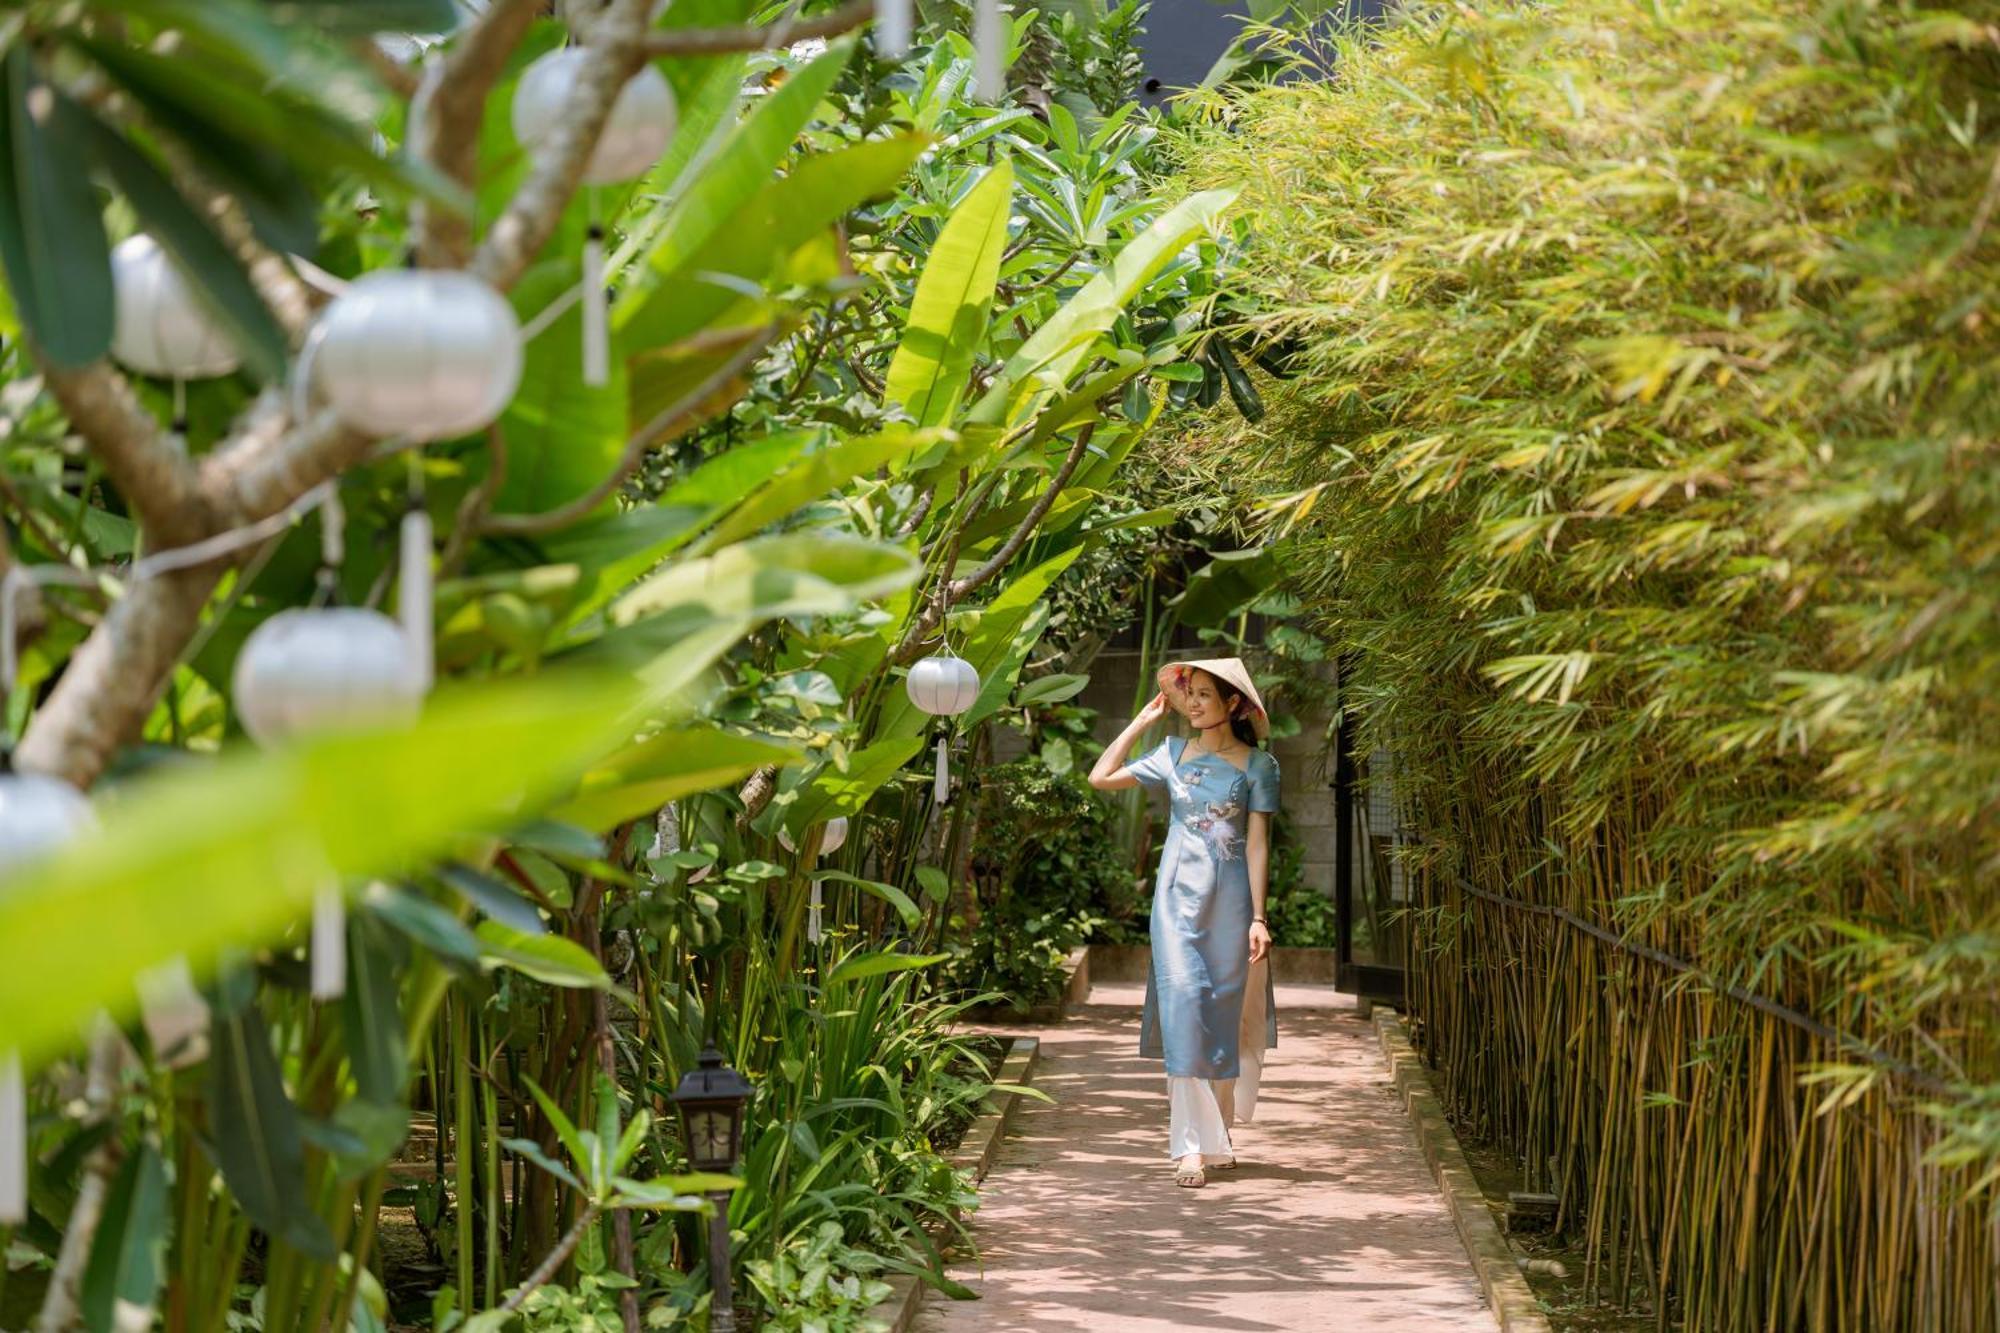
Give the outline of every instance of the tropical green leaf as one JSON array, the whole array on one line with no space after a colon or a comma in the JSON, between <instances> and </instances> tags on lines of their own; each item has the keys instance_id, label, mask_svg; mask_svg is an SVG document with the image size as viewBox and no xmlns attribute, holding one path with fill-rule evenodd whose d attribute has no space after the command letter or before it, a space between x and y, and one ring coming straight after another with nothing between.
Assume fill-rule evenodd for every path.
<instances>
[{"instance_id":1,"label":"tropical green leaf","mask_svg":"<svg viewBox=\"0 0 2000 1333\"><path fill-rule=\"evenodd\" d=\"M507 967L550 985L572 988L608 988L612 983L592 954L573 940L550 934L530 934L491 918L478 924L474 932L482 947L482 963L489 967Z\"/></svg>"},{"instance_id":2,"label":"tropical green leaf","mask_svg":"<svg viewBox=\"0 0 2000 1333\"><path fill-rule=\"evenodd\" d=\"M887 371L883 400L902 406L920 426L949 423L964 392L967 376L983 342L1006 242L1013 184L1012 164L1004 160L986 172L957 205L925 261L897 351Z\"/></svg>"},{"instance_id":3,"label":"tropical green leaf","mask_svg":"<svg viewBox=\"0 0 2000 1333\"><path fill-rule=\"evenodd\" d=\"M80 137L149 230L178 264L190 287L230 335L251 377L266 383L282 379L289 351L285 334L232 253L146 155L81 108L75 118Z\"/></svg>"},{"instance_id":4,"label":"tropical green leaf","mask_svg":"<svg viewBox=\"0 0 2000 1333\"><path fill-rule=\"evenodd\" d=\"M1036 678L1021 687L1014 695L1014 705L1021 707L1052 704L1067 701L1082 692L1090 684L1090 676L1080 674L1052 674Z\"/></svg>"},{"instance_id":5,"label":"tropical green leaf","mask_svg":"<svg viewBox=\"0 0 2000 1333\"><path fill-rule=\"evenodd\" d=\"M943 904L949 900L950 892L950 881L943 871L933 866L923 865L917 867L914 872L927 898L933 903Z\"/></svg>"},{"instance_id":6,"label":"tropical green leaf","mask_svg":"<svg viewBox=\"0 0 2000 1333\"><path fill-rule=\"evenodd\" d=\"M45 355L58 366L80 367L106 354L112 336L114 309L108 246L93 185L84 169L84 140L79 109L44 80L26 44L16 43L5 53L5 96L0 98L0 228L0 259L17 316Z\"/></svg>"},{"instance_id":7,"label":"tropical green leaf","mask_svg":"<svg viewBox=\"0 0 2000 1333\"><path fill-rule=\"evenodd\" d=\"M626 283L613 312L613 327L623 329L656 301L668 301L679 287L667 280L690 265L695 256L734 222L739 212L766 188L778 166L852 57L852 40L834 43L827 52L787 78L774 92L760 100L712 156L684 183L644 258L644 267ZM646 340L634 336L631 346L647 345Z\"/></svg>"},{"instance_id":8,"label":"tropical green leaf","mask_svg":"<svg viewBox=\"0 0 2000 1333\"><path fill-rule=\"evenodd\" d=\"M825 881L849 884L883 900L896 910L905 927L914 928L922 918L921 909L904 891L891 884L863 878L835 870L815 870L815 877Z\"/></svg>"},{"instance_id":9,"label":"tropical green leaf","mask_svg":"<svg viewBox=\"0 0 2000 1333\"><path fill-rule=\"evenodd\" d=\"M690 258L684 271L655 269L676 279L654 289L645 302L629 307L621 298L616 327L626 346L635 352L669 346L698 332L743 298L746 284L760 284L774 266L862 204L889 191L904 176L926 143L919 135L905 135L860 143L800 160L784 177L772 182Z\"/></svg>"},{"instance_id":10,"label":"tropical green leaf","mask_svg":"<svg viewBox=\"0 0 2000 1333\"><path fill-rule=\"evenodd\" d=\"M506 473L493 507L501 513L534 514L557 508L586 493L611 476L626 446L628 371L614 335L606 382L600 387L585 383L582 372L582 301L590 297L586 293L526 344L521 382L500 421L506 440ZM576 282L576 265L564 258L535 265L509 296L524 319L551 303Z\"/></svg>"},{"instance_id":11,"label":"tropical green leaf","mask_svg":"<svg viewBox=\"0 0 2000 1333\"><path fill-rule=\"evenodd\" d=\"M400 1013L396 939L373 913L353 913L348 920L348 984L341 1003L341 1020L350 1065L361 1097L380 1104L398 1104L403 1098L408 1069L403 1020Z\"/></svg>"},{"instance_id":12,"label":"tropical green leaf","mask_svg":"<svg viewBox=\"0 0 2000 1333\"><path fill-rule=\"evenodd\" d=\"M667 803L732 782L767 764L782 764L798 756L798 749L706 727L669 730L610 756L584 775L577 794L551 812L556 816L593 829L605 829L655 811Z\"/></svg>"},{"instance_id":13,"label":"tropical green leaf","mask_svg":"<svg viewBox=\"0 0 2000 1333\"><path fill-rule=\"evenodd\" d=\"M828 977L829 986L883 975L929 967L949 959L949 954L915 955L885 952L852 955L840 962Z\"/></svg>"},{"instance_id":14,"label":"tropical green leaf","mask_svg":"<svg viewBox=\"0 0 2000 1333\"><path fill-rule=\"evenodd\" d=\"M937 433L896 427L878 434L840 439L825 447L795 457L791 465L748 494L698 545L699 550L710 551L756 533L772 523L794 515L801 506L882 467L893 465L937 441Z\"/></svg>"},{"instance_id":15,"label":"tropical green leaf","mask_svg":"<svg viewBox=\"0 0 2000 1333\"><path fill-rule=\"evenodd\" d=\"M83 1277L80 1305L83 1327L93 1330L131 1327L142 1313L149 1318L166 1275L166 1252L171 1233L169 1181L158 1149L150 1142L141 1142L126 1158L106 1199Z\"/></svg>"},{"instance_id":16,"label":"tropical green leaf","mask_svg":"<svg viewBox=\"0 0 2000 1333\"><path fill-rule=\"evenodd\" d=\"M1123 248L1114 259L1087 282L1009 358L972 411L974 421L1008 423L1022 415L1014 400L1032 377L1042 387L1031 399L1062 389L1085 360L1098 338L1110 330L1127 303L1194 237L1211 227L1239 191L1225 189L1200 192L1176 203Z\"/></svg>"},{"instance_id":17,"label":"tropical green leaf","mask_svg":"<svg viewBox=\"0 0 2000 1333\"><path fill-rule=\"evenodd\" d=\"M463 832L534 807L622 737L635 685L629 680L548 672L535 682L465 688L440 694L411 729L326 735L265 752L239 750L215 761L190 763L130 783L98 835L19 875L0 898L0 1026L31 1060L72 1040L77 1025L102 1007L121 1014L132 1004L131 976L185 954L199 977L225 945L254 945L305 911L328 879L362 879L398 872L414 859L443 851Z\"/></svg>"},{"instance_id":18,"label":"tropical green leaf","mask_svg":"<svg viewBox=\"0 0 2000 1333\"><path fill-rule=\"evenodd\" d=\"M304 1150L297 1111L284 1090L263 1018L254 1004L246 1003L227 1013L218 1010L213 1017L210 1044L208 1107L212 1149L235 1201L258 1227L318 1261L332 1262L334 1243L321 1218L312 1208L304 1177Z\"/></svg>"},{"instance_id":19,"label":"tropical green leaf","mask_svg":"<svg viewBox=\"0 0 2000 1333\"><path fill-rule=\"evenodd\" d=\"M767 814L774 814L796 839L802 837L806 829L836 817L857 814L872 795L922 748L919 738L901 737L877 742L851 755L844 773L829 763L803 785L774 799Z\"/></svg>"}]
</instances>

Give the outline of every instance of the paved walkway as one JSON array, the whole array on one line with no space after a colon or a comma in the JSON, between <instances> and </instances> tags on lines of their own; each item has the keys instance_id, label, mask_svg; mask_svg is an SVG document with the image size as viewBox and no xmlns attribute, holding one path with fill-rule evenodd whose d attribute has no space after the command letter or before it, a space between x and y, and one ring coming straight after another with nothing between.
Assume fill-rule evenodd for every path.
<instances>
[{"instance_id":1,"label":"paved walkway","mask_svg":"<svg viewBox=\"0 0 2000 1333\"><path fill-rule=\"evenodd\" d=\"M1346 997L1318 987L1279 987L1280 1047L1269 1055L1256 1122L1234 1135L1242 1166L1196 1191L1175 1187L1165 1153L1166 1101L1161 1066L1136 1055L1140 988L1098 986L1089 1005L1058 1028L1046 1029L1036 1081L1058 1104L1027 1103L988 1181L974 1227L983 1259L952 1270L983 1299L955 1302L932 1292L914 1327L921 1333L1000 1333L1007 1330L1310 1330L1314 1332L1493 1330L1477 1281L1388 1082L1370 1029Z\"/></svg>"}]
</instances>

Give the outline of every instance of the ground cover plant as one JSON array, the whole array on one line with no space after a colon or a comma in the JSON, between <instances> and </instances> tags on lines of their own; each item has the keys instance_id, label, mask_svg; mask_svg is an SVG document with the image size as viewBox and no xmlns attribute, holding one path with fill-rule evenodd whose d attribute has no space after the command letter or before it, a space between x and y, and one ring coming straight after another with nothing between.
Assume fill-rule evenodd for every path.
<instances>
[{"instance_id":1,"label":"ground cover plant","mask_svg":"<svg viewBox=\"0 0 2000 1333\"><path fill-rule=\"evenodd\" d=\"M1560 1196L1559 1226L1588 1240L1590 1290L1687 1328L1994 1329L2000 941L1996 575L1995 157L1996 11L1988 3L1580 3L1414 6L1328 51L1338 75L1214 100L1183 158L1189 183L1245 182L1236 326L1282 380L1256 373L1269 418L1210 432L1211 465L1257 479L1272 532L1290 535L1295 592L1341 659L1365 749L1389 748L1419 846L1408 959L1418 1036L1463 1124L1511 1153L1526 1188Z\"/></svg>"}]
</instances>

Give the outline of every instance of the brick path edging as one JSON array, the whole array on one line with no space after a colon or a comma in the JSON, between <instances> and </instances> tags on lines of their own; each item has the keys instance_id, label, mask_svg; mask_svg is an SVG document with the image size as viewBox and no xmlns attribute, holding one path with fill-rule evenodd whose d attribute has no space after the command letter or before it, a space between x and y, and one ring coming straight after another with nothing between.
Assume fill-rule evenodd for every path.
<instances>
[{"instance_id":1,"label":"brick path edging","mask_svg":"<svg viewBox=\"0 0 2000 1333\"><path fill-rule=\"evenodd\" d=\"M1377 1009L1372 1018L1381 1050L1436 1182L1447 1203L1455 1228L1487 1296L1489 1308L1502 1333L1551 1333L1551 1327L1495 1221L1426 1070L1410 1043L1403 1019L1392 1011Z\"/></svg>"},{"instance_id":2,"label":"brick path edging","mask_svg":"<svg viewBox=\"0 0 2000 1333\"><path fill-rule=\"evenodd\" d=\"M992 1165L1021 1097L1012 1091L996 1093L990 1106L972 1124L950 1160L954 1168L970 1170L975 1184L984 1180ZM899 1275L890 1279L891 1295L869 1311L869 1318L886 1323L891 1333L908 1333L920 1310L929 1285L913 1275ZM1033 1073L1039 1058L1040 1038L1030 1036L1013 1037L1011 1047L993 1081L1023 1087L1032 1086Z\"/></svg>"}]
</instances>

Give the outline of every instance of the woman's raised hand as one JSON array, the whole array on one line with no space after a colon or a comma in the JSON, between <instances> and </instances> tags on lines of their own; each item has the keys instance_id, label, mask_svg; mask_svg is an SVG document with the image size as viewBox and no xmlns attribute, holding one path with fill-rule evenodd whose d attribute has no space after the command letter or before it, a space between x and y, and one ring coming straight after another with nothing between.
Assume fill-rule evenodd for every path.
<instances>
[{"instance_id":1,"label":"woman's raised hand","mask_svg":"<svg viewBox=\"0 0 2000 1333\"><path fill-rule=\"evenodd\" d=\"M1141 728L1149 727L1164 719L1172 707L1162 691L1145 705L1135 720Z\"/></svg>"}]
</instances>

